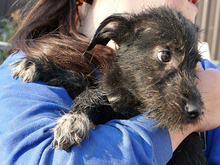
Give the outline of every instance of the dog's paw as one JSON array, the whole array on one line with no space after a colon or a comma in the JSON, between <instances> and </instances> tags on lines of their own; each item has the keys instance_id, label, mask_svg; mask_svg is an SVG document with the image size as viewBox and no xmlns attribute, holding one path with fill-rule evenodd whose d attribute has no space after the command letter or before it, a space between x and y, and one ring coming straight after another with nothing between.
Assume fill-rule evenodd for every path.
<instances>
[{"instance_id":1,"label":"dog's paw","mask_svg":"<svg viewBox=\"0 0 220 165\"><path fill-rule=\"evenodd\" d=\"M36 72L36 67L35 63L34 63L30 61L26 58L23 58L18 61L10 65L15 67L12 68L12 74L14 78L16 77L23 78L23 82L28 82L26 81L32 82L37 80L35 72Z\"/></svg>"},{"instance_id":2,"label":"dog's paw","mask_svg":"<svg viewBox=\"0 0 220 165\"><path fill-rule=\"evenodd\" d=\"M74 145L80 146L80 142L81 142L83 138L89 135L90 123L89 119L83 114L73 114L67 113L62 116L63 117L58 118L57 123L57 124L52 130L54 133L54 138L52 143L53 143L54 148L58 149L62 149L67 150L71 148Z\"/></svg>"}]
</instances>

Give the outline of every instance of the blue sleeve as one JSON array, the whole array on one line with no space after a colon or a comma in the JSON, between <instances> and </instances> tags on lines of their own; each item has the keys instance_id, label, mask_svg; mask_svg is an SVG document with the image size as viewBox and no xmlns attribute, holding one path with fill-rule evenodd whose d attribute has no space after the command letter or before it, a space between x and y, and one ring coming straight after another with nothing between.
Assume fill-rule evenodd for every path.
<instances>
[{"instance_id":1,"label":"blue sleeve","mask_svg":"<svg viewBox=\"0 0 220 165\"><path fill-rule=\"evenodd\" d=\"M11 72L11 68L9 65L25 55L21 52L17 52L9 57L0 67L0 109L1 113L0 118L0 162L6 165L12 164L23 165L44 165L48 164L59 165L71 165L75 164L79 165L84 164L88 165L101 164L133 164L147 164L151 165L156 164L166 164L172 155L172 148L169 133L161 128L154 127L157 123L153 120L148 119L142 115L136 117L129 120L113 120L103 125L98 125L95 129L90 131L90 136L83 140L80 147L72 147L71 151L58 150L54 150L51 143L53 136L51 130L55 125L55 119L63 113L68 111L72 103L72 101L63 87L56 87L48 86L41 82L31 83L23 83L21 79L13 79Z\"/></svg>"},{"instance_id":2,"label":"blue sleeve","mask_svg":"<svg viewBox=\"0 0 220 165\"><path fill-rule=\"evenodd\" d=\"M200 63L204 70L207 70L208 68L212 68L217 70L220 71L220 67L217 66L212 63L208 60L206 59L202 59L202 61Z\"/></svg>"},{"instance_id":3,"label":"blue sleeve","mask_svg":"<svg viewBox=\"0 0 220 165\"><path fill-rule=\"evenodd\" d=\"M207 159L209 165L214 165L220 164L220 157L219 153L220 149L220 127L217 128L206 132L206 148L205 152ZM204 69L212 68L217 70L220 71L220 67L218 67L211 63L210 61L206 60L202 60L201 64Z\"/></svg>"}]
</instances>

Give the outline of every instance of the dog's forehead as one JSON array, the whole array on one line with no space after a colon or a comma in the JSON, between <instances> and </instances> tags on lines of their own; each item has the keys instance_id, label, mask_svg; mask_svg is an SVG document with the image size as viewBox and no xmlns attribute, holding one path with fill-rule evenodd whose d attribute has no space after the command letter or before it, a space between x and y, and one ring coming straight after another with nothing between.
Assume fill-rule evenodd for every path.
<instances>
[{"instance_id":1,"label":"dog's forehead","mask_svg":"<svg viewBox=\"0 0 220 165\"><path fill-rule=\"evenodd\" d=\"M188 28L190 30L191 27L185 27L185 25L180 23L182 22L181 21L173 18L173 19L168 18L168 17L163 19L157 17L157 19L153 20L144 19L139 22L139 23L135 25L134 31L137 33L141 33L141 35L148 35L161 38L166 38L169 36L176 37L180 38L182 34L183 36L185 32ZM167 37L162 37L165 36Z\"/></svg>"},{"instance_id":2,"label":"dog's forehead","mask_svg":"<svg viewBox=\"0 0 220 165\"><path fill-rule=\"evenodd\" d=\"M189 34L193 35L196 29L195 28L194 24L188 19L184 17L181 13L176 11L176 10L168 8L161 8L157 9L147 10L147 11L135 16L137 18L133 18L137 21L137 24L134 24L134 31L137 32L141 32L142 30L142 35L147 35L151 34L156 36L159 37L163 37L163 35L177 37L182 37L179 35L183 35L187 37Z\"/></svg>"},{"instance_id":3,"label":"dog's forehead","mask_svg":"<svg viewBox=\"0 0 220 165\"><path fill-rule=\"evenodd\" d=\"M136 46L140 46L147 45L148 47L152 46L151 47L159 45L166 45L176 47L176 49L190 49L196 45L197 45L198 40L196 28L192 22L177 12L170 9L171 10L164 10L167 12L164 14L160 13L155 14L154 11L153 11L149 13L144 13L137 18L138 19L138 23L134 25L134 32L133 39L136 43Z\"/></svg>"}]
</instances>

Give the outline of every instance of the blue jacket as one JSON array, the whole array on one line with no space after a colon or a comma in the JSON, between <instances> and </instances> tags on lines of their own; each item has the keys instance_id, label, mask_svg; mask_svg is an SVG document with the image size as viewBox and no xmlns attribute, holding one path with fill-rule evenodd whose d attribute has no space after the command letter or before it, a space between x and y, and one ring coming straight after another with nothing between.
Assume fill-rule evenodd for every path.
<instances>
[{"instance_id":1,"label":"blue jacket","mask_svg":"<svg viewBox=\"0 0 220 165\"><path fill-rule=\"evenodd\" d=\"M83 164L90 165L101 164L105 165L110 164L126 165L129 164L133 165L138 164L140 165L145 164L153 165L154 164L160 165L165 164L172 156L172 148L169 133L163 129L154 127L157 123L153 120L149 120L145 117L141 115L129 120L113 120L103 125L98 125L95 129L90 131L90 136L83 140L80 147L73 146L71 151L57 150L53 150L51 142L53 138L53 134L51 130L55 125L55 119L63 113L68 111L72 103L72 101L63 87L58 87L48 86L41 82L31 83L23 83L22 79L13 78L11 74L11 68L9 65L24 56L23 52L18 52L8 57L6 61L0 66L0 154L0 164L9 165L13 164L22 165L67 165L79 165Z\"/></svg>"},{"instance_id":2,"label":"blue jacket","mask_svg":"<svg viewBox=\"0 0 220 165\"><path fill-rule=\"evenodd\" d=\"M129 164L133 165L138 164L140 165L145 164L151 165L155 164L160 165L166 164L172 155L172 149L169 132L160 128L155 128L156 121L148 119L141 115L129 120L113 120L103 125L98 125L95 129L90 131L90 136L84 139L80 147L72 147L71 151L57 150L53 150L51 142L53 138L53 134L51 130L55 125L55 119L60 116L63 112L67 112L72 104L72 100L68 95L63 87L56 87L48 86L42 82L30 83L25 83L20 79L12 77L10 64L24 56L23 52L18 52L8 57L0 67L0 131L0 164L37 165L47 165L51 164L56 165L71 165L75 164L79 165L83 164L90 165L101 164L105 165L110 164L121 164L125 165ZM220 128L206 132L207 137L206 142L207 146L206 153L209 164L220 164L220 158L218 155L220 148ZM201 65L206 69L211 67L220 70L208 61L204 60Z\"/></svg>"}]
</instances>

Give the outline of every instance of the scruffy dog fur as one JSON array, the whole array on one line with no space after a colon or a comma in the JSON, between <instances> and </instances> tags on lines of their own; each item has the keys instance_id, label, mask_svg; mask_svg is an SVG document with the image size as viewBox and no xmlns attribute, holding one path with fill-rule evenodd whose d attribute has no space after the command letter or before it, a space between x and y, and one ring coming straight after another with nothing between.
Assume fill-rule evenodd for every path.
<instances>
[{"instance_id":1,"label":"scruffy dog fur","mask_svg":"<svg viewBox=\"0 0 220 165\"><path fill-rule=\"evenodd\" d=\"M57 124L54 130L54 138L53 143L55 148L69 149L73 145L79 145L83 138L89 135L89 130L98 124L104 123L112 119L127 119L140 114L145 114L146 118L151 118L157 120L159 126L169 130L182 130L186 129L188 124L194 124L198 123L202 114L203 103L195 82L196 75L195 68L201 58L197 47L198 41L198 28L181 14L173 9L162 7L150 9L136 15L127 13L111 15L102 22L96 32L88 48L88 52L97 44L105 45L111 40L118 44L117 54L116 58L108 72L100 81L97 86L91 86L85 75L77 71L61 68L55 63L27 56L14 64L13 75L23 78L27 81L33 81L40 80L52 85L63 85L65 88L71 86L72 90L67 90L70 96L75 100L69 112L65 114L57 120ZM202 151L202 141L197 133L193 133L184 140L176 150L168 164L188 165L207 164ZM59 78L52 76L48 78L49 73L60 73Z\"/></svg>"}]
</instances>

